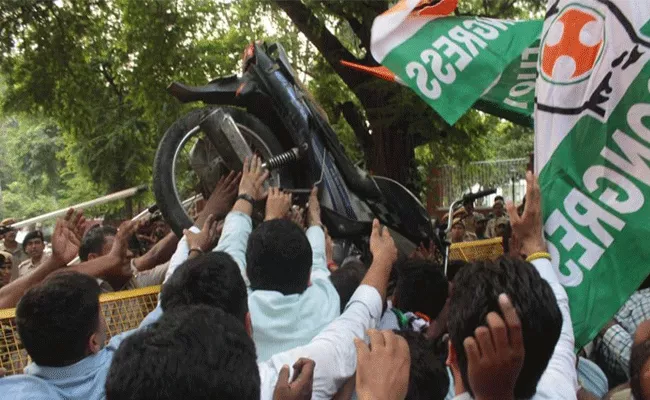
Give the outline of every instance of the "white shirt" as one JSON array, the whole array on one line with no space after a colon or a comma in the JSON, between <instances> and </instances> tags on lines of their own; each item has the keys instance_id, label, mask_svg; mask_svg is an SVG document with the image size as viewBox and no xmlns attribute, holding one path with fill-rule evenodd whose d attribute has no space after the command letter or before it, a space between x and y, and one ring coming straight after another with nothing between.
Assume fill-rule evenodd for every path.
<instances>
[{"instance_id":1,"label":"white shirt","mask_svg":"<svg viewBox=\"0 0 650 400\"><path fill-rule=\"evenodd\" d=\"M312 249L312 270L310 276L311 284L302 294L284 295L280 292L263 290L251 290L246 271L246 251L249 236L252 230L252 221L249 216L240 212L232 211L226 217L221 238L217 246L213 251L223 251L230 255L237 264L248 288L248 305L252 323L254 340L259 361L269 360L273 355L307 344L340 314L340 299L338 293L330 280L326 262L325 245L325 234L320 226L312 226L305 233ZM177 249L171 259L166 279L187 259L189 249L184 236L179 242ZM192 232L199 232L198 228L192 227Z\"/></svg>"},{"instance_id":2,"label":"white shirt","mask_svg":"<svg viewBox=\"0 0 650 400\"><path fill-rule=\"evenodd\" d=\"M273 356L267 361L258 364L261 380L261 399L272 399L279 372L284 364L291 366L301 357L309 358L315 361L312 399L331 399L348 379L356 372L356 348L354 344L354 338L365 338L366 330L375 328L381 316L382 306L381 296L375 288L367 285L361 285L356 291L348 303L344 313L333 321L307 345L301 346Z\"/></svg>"},{"instance_id":3,"label":"white shirt","mask_svg":"<svg viewBox=\"0 0 650 400\"><path fill-rule=\"evenodd\" d=\"M532 262L542 278L548 282L555 295L563 320L560 337L546 369L537 385L537 391L531 400L554 400L577 399L576 394L579 388L577 380L576 359L574 352L574 336L567 293L564 288L559 282L555 271L550 261L545 259L539 259ZM467 400L472 399L468 392L455 396L454 400Z\"/></svg>"},{"instance_id":4,"label":"white shirt","mask_svg":"<svg viewBox=\"0 0 650 400\"><path fill-rule=\"evenodd\" d=\"M299 358L304 357L312 359L315 363L313 383L312 399L331 399L343 385L356 372L356 348L354 344L354 338L361 338L365 340L367 330L376 328L382 313L383 304L380 294L373 286L361 285L355 292L348 303L344 312L330 323L316 336L307 344L274 355L266 361L258 363L261 381L261 400L272 399L279 373L283 365L292 366ZM170 262L165 281L171 276L187 257L188 245L184 236L179 242L177 249ZM141 326L152 323L162 315L162 311L159 306L146 317ZM192 226L191 231L198 232L198 228ZM250 316L253 321L255 316Z\"/></svg>"}]
</instances>

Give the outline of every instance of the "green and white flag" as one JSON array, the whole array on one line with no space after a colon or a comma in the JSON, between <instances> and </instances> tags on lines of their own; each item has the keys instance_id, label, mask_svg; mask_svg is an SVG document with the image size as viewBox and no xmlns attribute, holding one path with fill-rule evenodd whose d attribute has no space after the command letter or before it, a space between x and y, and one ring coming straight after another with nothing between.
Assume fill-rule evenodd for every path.
<instances>
[{"instance_id":1,"label":"green and white flag","mask_svg":"<svg viewBox=\"0 0 650 400\"><path fill-rule=\"evenodd\" d=\"M543 199L545 230L553 262L568 293L577 347L582 346L594 337L650 272L650 8L645 0L553 0L549 2L540 47L539 75L536 88L537 106L535 113L535 166L538 171Z\"/></svg>"},{"instance_id":2,"label":"green and white flag","mask_svg":"<svg viewBox=\"0 0 650 400\"><path fill-rule=\"evenodd\" d=\"M454 124L484 93L488 97L481 103L494 108L491 112L498 115L500 109L527 117L531 115L534 95L535 69L530 66L537 54L525 52L539 36L542 28L542 21L516 21L469 17L448 16L456 7L458 0L442 0L438 2L423 0L403 0L375 19L372 29L371 50L374 58L397 76L398 80L409 86L450 124ZM522 64L527 71L520 71Z\"/></svg>"}]
</instances>

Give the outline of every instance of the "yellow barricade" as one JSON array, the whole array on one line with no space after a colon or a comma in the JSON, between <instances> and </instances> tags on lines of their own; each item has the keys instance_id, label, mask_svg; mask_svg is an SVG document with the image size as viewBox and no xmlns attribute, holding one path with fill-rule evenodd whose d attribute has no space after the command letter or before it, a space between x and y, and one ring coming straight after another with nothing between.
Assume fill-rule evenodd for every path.
<instances>
[{"instance_id":1,"label":"yellow barricade","mask_svg":"<svg viewBox=\"0 0 650 400\"><path fill-rule=\"evenodd\" d=\"M139 289L102 294L100 298L101 307L107 326L107 342L114 335L136 328L148 313L156 307L161 286L153 286ZM8 375L23 373L23 369L29 362L27 354L18 336L15 320L15 309L2 309L0 313L0 367L5 368Z\"/></svg>"},{"instance_id":2,"label":"yellow barricade","mask_svg":"<svg viewBox=\"0 0 650 400\"><path fill-rule=\"evenodd\" d=\"M469 262L474 261L494 260L503 255L502 237L495 237L497 238L467 242L453 243L450 248L449 260L461 260Z\"/></svg>"}]
</instances>

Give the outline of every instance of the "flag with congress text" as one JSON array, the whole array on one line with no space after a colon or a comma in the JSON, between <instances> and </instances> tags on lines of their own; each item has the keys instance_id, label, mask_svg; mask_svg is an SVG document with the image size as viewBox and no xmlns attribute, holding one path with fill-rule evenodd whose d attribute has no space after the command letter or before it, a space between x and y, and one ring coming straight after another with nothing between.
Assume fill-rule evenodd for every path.
<instances>
[{"instance_id":1,"label":"flag with congress text","mask_svg":"<svg viewBox=\"0 0 650 400\"><path fill-rule=\"evenodd\" d=\"M448 123L453 124L481 98L476 108L528 125L532 124L530 117L533 110L538 46L534 44L538 39L542 29L542 21L519 21L472 17L460 17L452 16L459 0L403 0L375 19L372 29L371 50L374 58L396 75L396 81L407 85L442 116Z\"/></svg>"},{"instance_id":2,"label":"flag with congress text","mask_svg":"<svg viewBox=\"0 0 650 400\"><path fill-rule=\"evenodd\" d=\"M551 0L548 4L539 51L539 72L536 89L537 102L535 114L535 166L539 176L542 193L546 235L554 265L569 296L572 320L578 348L590 341L608 321L650 272L650 115L650 8L646 1L615 0Z\"/></svg>"}]
</instances>

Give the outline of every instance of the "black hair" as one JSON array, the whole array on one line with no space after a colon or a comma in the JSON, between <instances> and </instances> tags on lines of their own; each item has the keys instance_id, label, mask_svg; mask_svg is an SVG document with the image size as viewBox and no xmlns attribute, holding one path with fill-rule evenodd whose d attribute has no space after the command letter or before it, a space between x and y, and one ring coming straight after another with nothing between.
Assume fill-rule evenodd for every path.
<instances>
[{"instance_id":1,"label":"black hair","mask_svg":"<svg viewBox=\"0 0 650 400\"><path fill-rule=\"evenodd\" d=\"M26 247L29 241L35 239L40 239L43 243L44 241L44 237L42 231L38 230L34 230L36 231L31 231L27 233L23 240L22 245L23 251L26 251Z\"/></svg>"},{"instance_id":2,"label":"black hair","mask_svg":"<svg viewBox=\"0 0 650 400\"><path fill-rule=\"evenodd\" d=\"M175 308L164 313L160 320L148 327L138 331L124 340L114 355L105 384L106 398L110 400L125 399L133 400L156 399L162 400L193 399L227 399L258 400L260 396L260 379L254 343L246 332L242 323L221 309L202 305L195 305Z\"/></svg>"},{"instance_id":3,"label":"black hair","mask_svg":"<svg viewBox=\"0 0 650 400\"><path fill-rule=\"evenodd\" d=\"M641 384L644 374L644 367L650 358L650 341L645 341L632 346L629 366L630 372L630 387L635 400L648 400L644 395Z\"/></svg>"},{"instance_id":4,"label":"black hair","mask_svg":"<svg viewBox=\"0 0 650 400\"><path fill-rule=\"evenodd\" d=\"M165 312L181 306L196 305L201 304L220 308L244 323L248 310L246 286L238 266L229 254L222 252L208 252L197 257L186 261L179 267L164 285L161 292L161 307Z\"/></svg>"},{"instance_id":5,"label":"black hair","mask_svg":"<svg viewBox=\"0 0 650 400\"><path fill-rule=\"evenodd\" d=\"M405 400L417 400L444 399L448 391L450 382L446 367L439 354L436 346L435 341L427 339L420 333L411 331L394 331L396 334L405 338L409 347L411 363L408 390Z\"/></svg>"},{"instance_id":6,"label":"black hair","mask_svg":"<svg viewBox=\"0 0 650 400\"><path fill-rule=\"evenodd\" d=\"M96 281L90 276L74 272L64 272L56 275L28 291L20 300L16 309L16 322L19 335L29 355L36 364L43 366L58 367L72 364L86 357L90 337L97 331L100 319L99 312L99 299L100 289Z\"/></svg>"},{"instance_id":7,"label":"black hair","mask_svg":"<svg viewBox=\"0 0 650 400\"><path fill-rule=\"evenodd\" d=\"M283 219L277 219L261 223L250 235L246 254L247 272L251 289L258 290L278 291L285 295L302 293L308 285L312 264L312 250L309 242L303 230L291 221Z\"/></svg>"},{"instance_id":8,"label":"black hair","mask_svg":"<svg viewBox=\"0 0 650 400\"><path fill-rule=\"evenodd\" d=\"M495 195L494 202L501 200L500 201L504 202L504 197L501 195L497 195L496 197Z\"/></svg>"},{"instance_id":9,"label":"black hair","mask_svg":"<svg viewBox=\"0 0 650 400\"><path fill-rule=\"evenodd\" d=\"M448 282L444 274L441 266L433 262L425 260L413 259L404 262L397 267L398 277L394 294L393 303L396 308L404 311L417 312L425 314L432 320L436 318L444 306L448 296Z\"/></svg>"},{"instance_id":10,"label":"black hair","mask_svg":"<svg viewBox=\"0 0 650 400\"><path fill-rule=\"evenodd\" d=\"M367 269L361 260L349 260L338 269L330 274L330 280L337 291L340 299L340 312L343 313L348 302L362 281L367 271Z\"/></svg>"},{"instance_id":11,"label":"black hair","mask_svg":"<svg viewBox=\"0 0 650 400\"><path fill-rule=\"evenodd\" d=\"M515 387L515 398L529 399L535 394L537 384L548 364L559 338L563 319L554 294L550 286L532 265L520 259L502 257L494 262L477 262L467 265L458 272L454 281L454 289L451 297L448 324L450 340L455 350L465 389L472 394L467 375L468 365L463 343L466 338L474 335L474 331L477 327L486 325L486 318L489 312L500 312L498 297L501 293L506 293L510 298L521 320L525 351L525 359Z\"/></svg>"},{"instance_id":12,"label":"black hair","mask_svg":"<svg viewBox=\"0 0 650 400\"><path fill-rule=\"evenodd\" d=\"M450 260L448 261L447 272L447 278L449 282L453 282L457 273L464 267L469 263L463 260Z\"/></svg>"},{"instance_id":13,"label":"black hair","mask_svg":"<svg viewBox=\"0 0 650 400\"><path fill-rule=\"evenodd\" d=\"M90 253L100 254L105 243L106 237L111 236L115 236L117 233L117 229L110 226L103 226L97 225L88 230L83 237L81 243L79 250L79 256L82 261L87 261Z\"/></svg>"}]
</instances>

